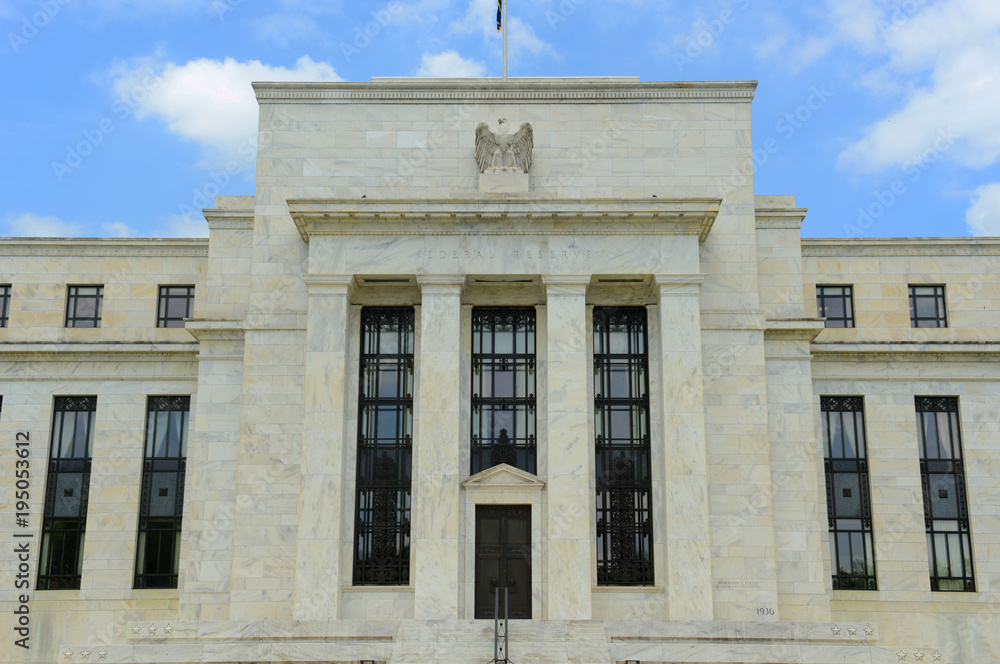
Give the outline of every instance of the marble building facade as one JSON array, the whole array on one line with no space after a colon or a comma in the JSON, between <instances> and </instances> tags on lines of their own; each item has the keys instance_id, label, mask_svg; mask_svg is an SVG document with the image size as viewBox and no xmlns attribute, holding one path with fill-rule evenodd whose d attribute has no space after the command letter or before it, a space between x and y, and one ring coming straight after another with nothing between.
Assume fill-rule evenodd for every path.
<instances>
[{"instance_id":1,"label":"marble building facade","mask_svg":"<svg viewBox=\"0 0 1000 664\"><path fill-rule=\"evenodd\" d=\"M206 213L208 240L4 239L0 245L0 510L3 572L0 660L16 662L488 662L493 655L493 621L482 617L497 579L511 590L510 659L515 662L629 662L836 663L1000 661L1000 239L802 239L805 212L791 196L755 196L749 131L754 82L675 83L617 79L434 80L376 79L369 83L256 83L261 119L255 196L220 196ZM529 173L479 173L475 126L501 118L534 128ZM21 606L28 606L29 649L17 646ZM31 485L21 506L17 472L28 468ZM27 588L16 586L21 562L28 564Z\"/></svg>"}]
</instances>

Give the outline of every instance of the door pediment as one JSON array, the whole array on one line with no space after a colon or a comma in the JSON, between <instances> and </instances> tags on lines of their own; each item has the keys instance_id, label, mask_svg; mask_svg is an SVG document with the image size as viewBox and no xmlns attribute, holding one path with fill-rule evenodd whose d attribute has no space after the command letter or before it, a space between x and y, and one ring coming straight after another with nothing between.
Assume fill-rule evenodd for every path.
<instances>
[{"instance_id":1,"label":"door pediment","mask_svg":"<svg viewBox=\"0 0 1000 664\"><path fill-rule=\"evenodd\" d=\"M546 485L537 476L507 464L500 464L475 474L462 483L467 490L474 491L478 489L497 490L532 490L539 491Z\"/></svg>"}]
</instances>

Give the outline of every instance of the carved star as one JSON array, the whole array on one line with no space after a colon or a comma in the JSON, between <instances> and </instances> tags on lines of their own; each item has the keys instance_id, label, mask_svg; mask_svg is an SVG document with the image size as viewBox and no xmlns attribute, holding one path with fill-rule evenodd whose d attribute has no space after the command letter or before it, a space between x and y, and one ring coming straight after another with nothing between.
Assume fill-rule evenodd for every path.
<instances>
[{"instance_id":1,"label":"carved star","mask_svg":"<svg viewBox=\"0 0 1000 664\"><path fill-rule=\"evenodd\" d=\"M920 651L917 651L914 655L914 659L918 661L922 661L925 654Z\"/></svg>"},{"instance_id":2,"label":"carved star","mask_svg":"<svg viewBox=\"0 0 1000 664\"><path fill-rule=\"evenodd\" d=\"M833 634L840 635L842 630L843 629L839 626L835 625L832 629Z\"/></svg>"},{"instance_id":3,"label":"carved star","mask_svg":"<svg viewBox=\"0 0 1000 664\"><path fill-rule=\"evenodd\" d=\"M141 628L142 627L137 624L131 627L133 634L140 634Z\"/></svg>"},{"instance_id":4,"label":"carved star","mask_svg":"<svg viewBox=\"0 0 1000 664\"><path fill-rule=\"evenodd\" d=\"M171 634L173 629L173 627L169 622L164 628L164 632L167 634Z\"/></svg>"},{"instance_id":5,"label":"carved star","mask_svg":"<svg viewBox=\"0 0 1000 664\"><path fill-rule=\"evenodd\" d=\"M853 636L857 634L858 628L854 626L848 627L848 631L851 636Z\"/></svg>"},{"instance_id":6,"label":"carved star","mask_svg":"<svg viewBox=\"0 0 1000 664\"><path fill-rule=\"evenodd\" d=\"M84 650L80 652L81 657L84 659L89 659L90 651L86 649L84 649Z\"/></svg>"},{"instance_id":7,"label":"carved star","mask_svg":"<svg viewBox=\"0 0 1000 664\"><path fill-rule=\"evenodd\" d=\"M932 654L932 657L934 661L939 661L943 658L942 657L941 653L937 652L936 652Z\"/></svg>"},{"instance_id":8,"label":"carved star","mask_svg":"<svg viewBox=\"0 0 1000 664\"><path fill-rule=\"evenodd\" d=\"M101 650L97 653L99 657L99 659L105 659L108 653L108 651L102 647Z\"/></svg>"},{"instance_id":9,"label":"carved star","mask_svg":"<svg viewBox=\"0 0 1000 664\"><path fill-rule=\"evenodd\" d=\"M874 629L875 628L870 625L869 625L864 628L864 630L866 635L870 636L874 633Z\"/></svg>"},{"instance_id":10,"label":"carved star","mask_svg":"<svg viewBox=\"0 0 1000 664\"><path fill-rule=\"evenodd\" d=\"M65 659L69 659L73 656L73 651L68 648L66 648L68 649L61 654L63 654Z\"/></svg>"},{"instance_id":11,"label":"carved star","mask_svg":"<svg viewBox=\"0 0 1000 664\"><path fill-rule=\"evenodd\" d=\"M906 659L907 653L906 653L902 650L897 653L898 660L902 660L901 661Z\"/></svg>"},{"instance_id":12,"label":"carved star","mask_svg":"<svg viewBox=\"0 0 1000 664\"><path fill-rule=\"evenodd\" d=\"M150 625L147 629L148 633L152 635L156 633L157 629L157 627L153 625Z\"/></svg>"}]
</instances>

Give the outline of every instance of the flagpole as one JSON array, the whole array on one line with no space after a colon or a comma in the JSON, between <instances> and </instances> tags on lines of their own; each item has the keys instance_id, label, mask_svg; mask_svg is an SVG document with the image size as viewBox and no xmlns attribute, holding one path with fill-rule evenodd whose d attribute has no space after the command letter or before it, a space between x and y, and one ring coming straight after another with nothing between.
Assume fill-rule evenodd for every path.
<instances>
[{"instance_id":1,"label":"flagpole","mask_svg":"<svg viewBox=\"0 0 1000 664\"><path fill-rule=\"evenodd\" d=\"M502 26L503 48L503 80L507 82L507 34L509 26L507 18L507 5L509 0L504 0L502 6Z\"/></svg>"}]
</instances>

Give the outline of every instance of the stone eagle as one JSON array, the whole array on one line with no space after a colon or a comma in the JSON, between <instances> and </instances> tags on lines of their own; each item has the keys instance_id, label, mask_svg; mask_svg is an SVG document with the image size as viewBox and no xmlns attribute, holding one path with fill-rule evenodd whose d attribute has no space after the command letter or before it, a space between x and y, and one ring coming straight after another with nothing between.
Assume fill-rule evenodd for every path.
<instances>
[{"instance_id":1,"label":"stone eagle","mask_svg":"<svg viewBox=\"0 0 1000 664\"><path fill-rule=\"evenodd\" d=\"M507 119L501 117L498 121L498 132L494 133L485 122L480 122L476 129L476 159L481 173L490 172L520 172L527 173L531 166L533 142L533 130L531 125L525 121L513 136L508 134Z\"/></svg>"}]
</instances>

